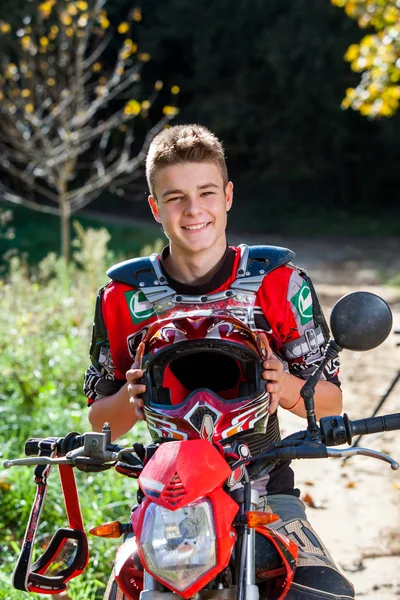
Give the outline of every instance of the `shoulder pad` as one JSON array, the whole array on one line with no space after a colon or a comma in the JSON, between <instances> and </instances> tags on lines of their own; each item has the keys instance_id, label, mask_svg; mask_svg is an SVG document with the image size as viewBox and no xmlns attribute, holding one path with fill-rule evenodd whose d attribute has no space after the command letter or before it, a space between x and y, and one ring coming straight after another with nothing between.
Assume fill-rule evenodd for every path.
<instances>
[{"instance_id":1,"label":"shoulder pad","mask_svg":"<svg viewBox=\"0 0 400 600\"><path fill-rule=\"evenodd\" d=\"M288 263L295 257L295 253L291 250L283 247L266 245L257 245L251 246L241 245L241 258L237 273L239 277L244 275L248 277L255 276L260 274L264 275L274 270L279 267Z\"/></svg>"},{"instance_id":2,"label":"shoulder pad","mask_svg":"<svg viewBox=\"0 0 400 600\"><path fill-rule=\"evenodd\" d=\"M133 287L147 287L166 283L167 281L161 270L159 259L157 253L150 256L144 257L139 257L121 262L111 267L107 272L108 277L114 281L123 283Z\"/></svg>"}]
</instances>

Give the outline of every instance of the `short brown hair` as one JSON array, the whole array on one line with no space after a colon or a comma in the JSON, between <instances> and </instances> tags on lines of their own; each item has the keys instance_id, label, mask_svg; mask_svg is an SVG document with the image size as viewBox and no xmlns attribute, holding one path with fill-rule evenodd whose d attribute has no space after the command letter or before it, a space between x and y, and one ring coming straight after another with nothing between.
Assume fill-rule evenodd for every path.
<instances>
[{"instance_id":1,"label":"short brown hair","mask_svg":"<svg viewBox=\"0 0 400 600\"><path fill-rule=\"evenodd\" d=\"M221 172L225 186L228 182L228 177L227 170L222 143L206 127L195 124L178 125L164 129L154 137L149 148L146 159L146 177L150 192L154 197L154 186L155 172L159 168L186 162L211 162L217 165Z\"/></svg>"}]
</instances>

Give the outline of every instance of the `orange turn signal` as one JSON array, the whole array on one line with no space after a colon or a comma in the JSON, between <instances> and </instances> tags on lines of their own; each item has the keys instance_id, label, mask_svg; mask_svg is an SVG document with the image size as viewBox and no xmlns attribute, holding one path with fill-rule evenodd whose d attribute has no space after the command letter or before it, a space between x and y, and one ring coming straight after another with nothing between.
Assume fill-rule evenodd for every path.
<instances>
[{"instance_id":1,"label":"orange turn signal","mask_svg":"<svg viewBox=\"0 0 400 600\"><path fill-rule=\"evenodd\" d=\"M88 532L91 534L99 537L112 538L119 538L122 534L120 528L121 524L118 520L113 522L109 522L93 528Z\"/></svg>"},{"instance_id":2,"label":"orange turn signal","mask_svg":"<svg viewBox=\"0 0 400 600\"><path fill-rule=\"evenodd\" d=\"M248 526L251 528L254 528L268 525L279 520L280 516L273 513L256 511L247 511L246 513Z\"/></svg>"}]
</instances>

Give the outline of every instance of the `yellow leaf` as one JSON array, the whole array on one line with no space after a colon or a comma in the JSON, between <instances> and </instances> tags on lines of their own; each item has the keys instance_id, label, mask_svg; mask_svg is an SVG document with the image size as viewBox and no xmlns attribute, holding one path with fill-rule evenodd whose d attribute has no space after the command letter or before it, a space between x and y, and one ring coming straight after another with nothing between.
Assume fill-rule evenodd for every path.
<instances>
[{"instance_id":1,"label":"yellow leaf","mask_svg":"<svg viewBox=\"0 0 400 600\"><path fill-rule=\"evenodd\" d=\"M72 19L70 15L68 13L64 12L60 14L60 19L63 25L68 26L72 24Z\"/></svg>"},{"instance_id":2,"label":"yellow leaf","mask_svg":"<svg viewBox=\"0 0 400 600\"><path fill-rule=\"evenodd\" d=\"M142 13L140 8L139 7L135 7L132 13L132 17L135 22L140 22L142 19Z\"/></svg>"},{"instance_id":3,"label":"yellow leaf","mask_svg":"<svg viewBox=\"0 0 400 600\"><path fill-rule=\"evenodd\" d=\"M353 44L351 45L350 45L345 54L344 57L347 62L351 62L359 56L359 48L358 44Z\"/></svg>"},{"instance_id":4,"label":"yellow leaf","mask_svg":"<svg viewBox=\"0 0 400 600\"><path fill-rule=\"evenodd\" d=\"M31 113L34 111L34 107L32 103L28 103L27 105L26 103L25 110L26 112Z\"/></svg>"},{"instance_id":5,"label":"yellow leaf","mask_svg":"<svg viewBox=\"0 0 400 600\"><path fill-rule=\"evenodd\" d=\"M372 112L372 106L368 104L365 104L361 106L359 110L361 114L361 115L366 116L370 115ZM351 486L349 484L348 487L355 487L355 484Z\"/></svg>"},{"instance_id":6,"label":"yellow leaf","mask_svg":"<svg viewBox=\"0 0 400 600\"><path fill-rule=\"evenodd\" d=\"M102 67L102 64L99 62L95 62L92 67L92 69L94 72L98 72L101 71Z\"/></svg>"},{"instance_id":7,"label":"yellow leaf","mask_svg":"<svg viewBox=\"0 0 400 600\"><path fill-rule=\"evenodd\" d=\"M147 100L146 100L142 102L141 106L143 110L148 110L150 107L151 106L149 101Z\"/></svg>"},{"instance_id":8,"label":"yellow leaf","mask_svg":"<svg viewBox=\"0 0 400 600\"><path fill-rule=\"evenodd\" d=\"M178 85L174 85L173 87L172 85L171 92L174 96L175 95L179 94L180 90L180 87Z\"/></svg>"},{"instance_id":9,"label":"yellow leaf","mask_svg":"<svg viewBox=\"0 0 400 600\"><path fill-rule=\"evenodd\" d=\"M68 37L72 37L74 33L74 29L71 27L67 27L69 28L66 28L65 32Z\"/></svg>"},{"instance_id":10,"label":"yellow leaf","mask_svg":"<svg viewBox=\"0 0 400 600\"><path fill-rule=\"evenodd\" d=\"M107 29L109 27L110 23L110 21L105 17L104 17L100 19L100 25L103 29Z\"/></svg>"},{"instance_id":11,"label":"yellow leaf","mask_svg":"<svg viewBox=\"0 0 400 600\"><path fill-rule=\"evenodd\" d=\"M24 99L25 98L29 97L31 93L30 90L25 88L21 90L21 95Z\"/></svg>"},{"instance_id":12,"label":"yellow leaf","mask_svg":"<svg viewBox=\"0 0 400 600\"><path fill-rule=\"evenodd\" d=\"M0 22L0 32L3 33L9 33L11 31L11 27L8 23L2 22Z\"/></svg>"},{"instance_id":13,"label":"yellow leaf","mask_svg":"<svg viewBox=\"0 0 400 600\"><path fill-rule=\"evenodd\" d=\"M124 68L121 66L116 69L116 74L120 76L122 76L124 73Z\"/></svg>"},{"instance_id":14,"label":"yellow leaf","mask_svg":"<svg viewBox=\"0 0 400 600\"><path fill-rule=\"evenodd\" d=\"M142 53L138 55L139 59L143 62L148 62L150 60L151 56L149 53Z\"/></svg>"},{"instance_id":15,"label":"yellow leaf","mask_svg":"<svg viewBox=\"0 0 400 600\"><path fill-rule=\"evenodd\" d=\"M54 78L50 78L47 80L47 84L51 87L55 85L56 81Z\"/></svg>"},{"instance_id":16,"label":"yellow leaf","mask_svg":"<svg viewBox=\"0 0 400 600\"><path fill-rule=\"evenodd\" d=\"M120 34L124 34L128 32L129 30L129 24L126 22L121 22L118 27L118 31Z\"/></svg>"},{"instance_id":17,"label":"yellow leaf","mask_svg":"<svg viewBox=\"0 0 400 600\"><path fill-rule=\"evenodd\" d=\"M57 25L52 25L50 31L51 29L51 33L56 34L58 33L59 29Z\"/></svg>"},{"instance_id":18,"label":"yellow leaf","mask_svg":"<svg viewBox=\"0 0 400 600\"><path fill-rule=\"evenodd\" d=\"M168 105L167 105L163 107L163 114L167 116L175 116L177 115L179 111L176 107Z\"/></svg>"},{"instance_id":19,"label":"yellow leaf","mask_svg":"<svg viewBox=\"0 0 400 600\"><path fill-rule=\"evenodd\" d=\"M138 115L141 111L141 105L138 101L134 100L129 100L124 109L125 114L129 114Z\"/></svg>"},{"instance_id":20,"label":"yellow leaf","mask_svg":"<svg viewBox=\"0 0 400 600\"><path fill-rule=\"evenodd\" d=\"M69 15L73 16L77 15L78 11L76 5L72 3L70 4L69 4L67 8L67 13L68 11Z\"/></svg>"},{"instance_id":21,"label":"yellow leaf","mask_svg":"<svg viewBox=\"0 0 400 600\"><path fill-rule=\"evenodd\" d=\"M163 82L160 80L159 80L155 82L154 88L158 91L160 91L163 87Z\"/></svg>"},{"instance_id":22,"label":"yellow leaf","mask_svg":"<svg viewBox=\"0 0 400 600\"><path fill-rule=\"evenodd\" d=\"M47 18L50 16L52 9L53 4L49 1L41 3L38 7L38 9L42 16L42 17Z\"/></svg>"},{"instance_id":23,"label":"yellow leaf","mask_svg":"<svg viewBox=\"0 0 400 600\"><path fill-rule=\"evenodd\" d=\"M82 11L86 11L88 8L88 4L87 2L83 0L79 0L77 3L77 5L78 9Z\"/></svg>"},{"instance_id":24,"label":"yellow leaf","mask_svg":"<svg viewBox=\"0 0 400 600\"><path fill-rule=\"evenodd\" d=\"M49 42L48 38L46 36L42 36L39 41L40 41L41 46L46 47L48 46Z\"/></svg>"},{"instance_id":25,"label":"yellow leaf","mask_svg":"<svg viewBox=\"0 0 400 600\"><path fill-rule=\"evenodd\" d=\"M11 485L8 481L4 479L0 479L0 489L3 491L8 491L11 489Z\"/></svg>"}]
</instances>

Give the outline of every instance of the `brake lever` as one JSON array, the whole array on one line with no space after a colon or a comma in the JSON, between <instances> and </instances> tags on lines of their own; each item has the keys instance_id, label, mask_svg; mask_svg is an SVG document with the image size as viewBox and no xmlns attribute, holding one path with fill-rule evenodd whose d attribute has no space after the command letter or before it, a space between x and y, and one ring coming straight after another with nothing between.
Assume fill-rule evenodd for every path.
<instances>
[{"instance_id":1,"label":"brake lever","mask_svg":"<svg viewBox=\"0 0 400 600\"><path fill-rule=\"evenodd\" d=\"M63 457L61 458L37 457L31 457L27 458L17 459L11 460L7 460L3 462L4 468L9 468L14 466L45 465L55 465L53 464L62 465L72 465L75 463L73 461Z\"/></svg>"},{"instance_id":2,"label":"brake lever","mask_svg":"<svg viewBox=\"0 0 400 600\"><path fill-rule=\"evenodd\" d=\"M386 462L391 465L392 470L399 470L399 463L389 456L385 454L371 449L365 448L352 447L347 449L335 449L327 448L329 458L330 457L349 457L355 455L363 455L378 459Z\"/></svg>"}]
</instances>

